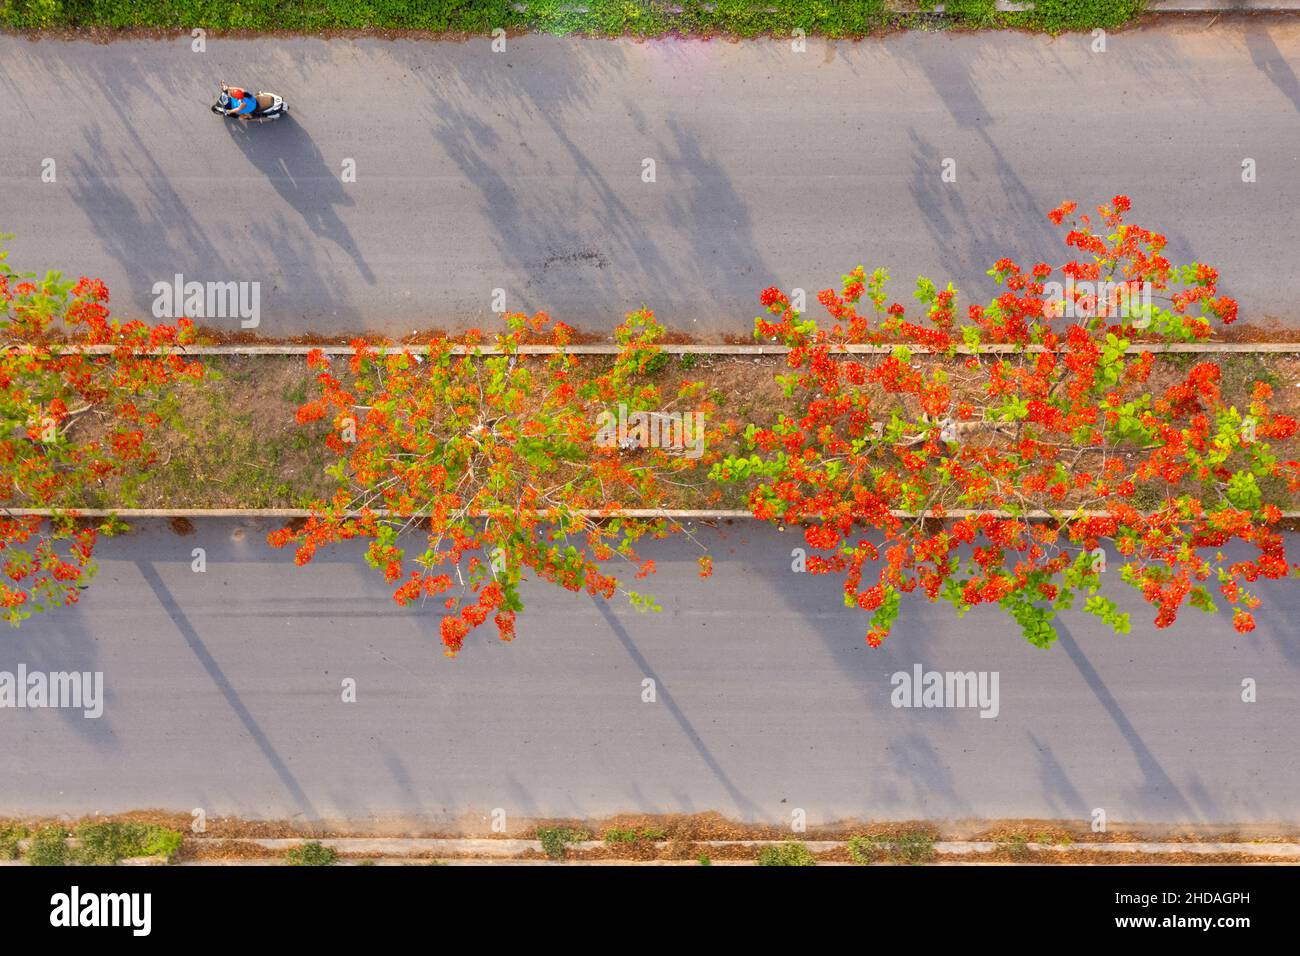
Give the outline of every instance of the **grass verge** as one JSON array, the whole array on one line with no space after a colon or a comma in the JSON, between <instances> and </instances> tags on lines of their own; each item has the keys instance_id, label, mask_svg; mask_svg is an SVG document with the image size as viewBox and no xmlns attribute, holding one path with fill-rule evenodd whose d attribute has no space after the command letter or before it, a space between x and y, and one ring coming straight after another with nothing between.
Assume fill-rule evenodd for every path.
<instances>
[{"instance_id":1,"label":"grass verge","mask_svg":"<svg viewBox=\"0 0 1300 956\"><path fill-rule=\"evenodd\" d=\"M1031 11L998 12L995 0L947 0L941 19L930 15L936 0L905 4L907 9L890 9L884 0L563 0L243 0L237 4L216 0L0 0L0 26L27 31L98 28L115 30L134 29L315 32L342 30L379 31L405 30L447 34L487 34L496 28L577 35L654 37L667 35L790 36L796 30L833 38L864 36L890 27L939 24L971 28L1016 27L1056 32L1121 26L1142 12L1143 0L1035 0Z\"/></svg>"}]
</instances>

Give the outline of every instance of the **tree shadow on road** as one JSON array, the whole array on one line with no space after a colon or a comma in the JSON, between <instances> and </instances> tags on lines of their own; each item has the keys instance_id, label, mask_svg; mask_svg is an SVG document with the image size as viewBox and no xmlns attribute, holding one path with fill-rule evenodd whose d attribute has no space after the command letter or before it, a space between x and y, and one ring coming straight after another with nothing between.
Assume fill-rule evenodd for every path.
<instances>
[{"instance_id":1,"label":"tree shadow on road","mask_svg":"<svg viewBox=\"0 0 1300 956\"><path fill-rule=\"evenodd\" d=\"M1055 624L1058 636L1057 647L1066 653L1129 747L1144 779L1144 784L1132 797L1133 804L1146 812L1157 815L1151 819L1167 820L1171 819L1190 820L1200 816L1186 799L1127 715L1122 706L1072 635L1067 625L1059 617Z\"/></svg>"},{"instance_id":2,"label":"tree shadow on road","mask_svg":"<svg viewBox=\"0 0 1300 956\"><path fill-rule=\"evenodd\" d=\"M313 234L331 241L352 259L358 271L368 283L374 284L375 278L350 231L337 212L337 207L349 207L356 204L343 188L339 172L331 168L307 131L289 114L278 120L256 124L227 120L227 130L232 140L287 204L299 214Z\"/></svg>"},{"instance_id":3,"label":"tree shadow on road","mask_svg":"<svg viewBox=\"0 0 1300 956\"><path fill-rule=\"evenodd\" d=\"M640 103L619 93L629 57L619 44L586 45L560 58L546 57L547 41L538 38L507 55L453 60L417 75L429 95L429 119L434 139L480 198L479 216L488 226L503 276L492 280L528 310L547 309L566 321L586 327L614 325L623 313L647 305L669 326L689 329L695 321L712 323L737 301L755 302L759 290L776 279L759 250L751 207L758 197L747 196L736 180L739 171L711 152L688 111L668 112L649 123ZM642 181L644 159L655 160L655 182ZM483 111L483 89L491 90L496 115ZM511 70L508 58L516 55L527 69ZM412 70L420 63L402 47L395 56L412 56ZM749 332L748 317L736 329Z\"/></svg>"},{"instance_id":4,"label":"tree shadow on road","mask_svg":"<svg viewBox=\"0 0 1300 956\"><path fill-rule=\"evenodd\" d=\"M52 608L29 619L17 630L8 627L0 644L0 671L16 674L19 666L25 666L28 673L75 672L88 673L105 670L91 621L79 605ZM112 721L113 703L118 697L112 674L106 672L101 702L104 710L99 718L86 718L84 708L54 708L66 725L96 749L111 753L119 749ZM10 723L20 716L5 713L6 731L17 730L21 732L31 728ZM25 723L42 719L39 711L27 714ZM16 751L4 748L11 757Z\"/></svg>"},{"instance_id":5,"label":"tree shadow on road","mask_svg":"<svg viewBox=\"0 0 1300 956\"><path fill-rule=\"evenodd\" d=\"M290 797L309 821L318 819L317 811L289 767L265 732L239 696L238 692L210 651L181 606L167 587L152 562L138 561L136 567L203 668L273 769Z\"/></svg>"},{"instance_id":6,"label":"tree shadow on road","mask_svg":"<svg viewBox=\"0 0 1300 956\"><path fill-rule=\"evenodd\" d=\"M1279 50L1266 25L1258 24L1244 30L1245 41L1253 62L1259 70L1290 102L1296 111L1300 113L1300 82L1284 54Z\"/></svg>"},{"instance_id":7,"label":"tree shadow on road","mask_svg":"<svg viewBox=\"0 0 1300 956\"><path fill-rule=\"evenodd\" d=\"M592 601L635 665L637 672L654 681L658 699L667 709L694 749L716 780L721 784L736 807L749 819L760 815L760 810L735 783L706 743L703 738L639 648L620 620L614 615L606 598L594 597Z\"/></svg>"},{"instance_id":8,"label":"tree shadow on road","mask_svg":"<svg viewBox=\"0 0 1300 956\"><path fill-rule=\"evenodd\" d=\"M131 290L112 288L113 303L131 302L139 306L152 301L155 282L172 282L175 272L194 279L226 279L238 271L221 247L221 237L215 237L190 211L188 201L174 188L159 162L137 142L131 150L111 149L103 128L93 122L82 128L85 149L72 154L68 176L70 197L84 213L97 240L126 274ZM125 186L131 180L151 183L147 201L137 203Z\"/></svg>"}]
</instances>

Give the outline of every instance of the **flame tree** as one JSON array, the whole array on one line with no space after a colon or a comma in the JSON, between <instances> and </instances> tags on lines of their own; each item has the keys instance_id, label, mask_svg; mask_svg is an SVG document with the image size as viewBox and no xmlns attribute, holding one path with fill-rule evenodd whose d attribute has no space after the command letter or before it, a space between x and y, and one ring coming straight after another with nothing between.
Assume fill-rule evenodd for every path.
<instances>
[{"instance_id":1,"label":"flame tree","mask_svg":"<svg viewBox=\"0 0 1300 956\"><path fill-rule=\"evenodd\" d=\"M316 349L307 359L317 371L318 394L298 410L299 423L327 422L324 440L339 458L331 473L341 482L332 500L316 503L308 520L270 534L272 546L295 545L297 564L307 564L322 546L349 539L367 540L366 561L392 583L397 604L436 601L441 605L440 637L449 657L459 652L468 633L491 618L504 641L513 638L522 582L528 575L606 599L622 591L637 608L658 610L652 598L631 589L630 582L653 573L654 563L637 556L637 542L685 530L667 517L619 518L620 509L660 509L667 485L707 489L708 452L693 458L677 447L649 442L645 433L600 441L603 424L627 409L664 419L686 409L707 419L712 410L698 383L684 382L673 395L664 395L653 374L667 358L658 345L664 330L647 310L631 314L616 334L621 352L603 368L578 370L578 359L568 351L573 331L545 314L510 316L492 351L483 347L481 333L469 333L464 352L445 338L422 350L379 351L358 340L341 366ZM520 352L528 339L547 341L558 350L544 357ZM418 531L424 546L408 551L403 533Z\"/></svg>"},{"instance_id":2,"label":"flame tree","mask_svg":"<svg viewBox=\"0 0 1300 956\"><path fill-rule=\"evenodd\" d=\"M871 612L867 643L883 642L899 614L901 595L915 591L964 613L976 605L997 605L1014 619L1029 642L1042 648L1054 642L1053 615L1078 603L1119 633L1129 631L1129 618L1100 590L1107 543L1123 558L1119 576L1154 608L1156 627L1168 627L1185 604L1213 612L1220 597L1231 609L1237 631L1252 631L1258 599L1247 586L1290 574L1279 526L1284 506L1300 489L1300 464L1280 453L1297 431L1296 419L1271 410L1272 386L1260 380L1238 405L1224 397L1219 364L1129 348L1139 337L1163 343L1201 341L1238 316L1236 302L1218 293L1216 271L1199 263L1176 267L1164 255L1165 237L1123 221L1130 201L1121 195L1089 217L1069 202L1048 214L1077 256L1059 267L999 260L989 274L1007 289L987 306L971 305L959 316L956 290L918 279L913 312L886 296L887 273L858 268L845 277L842 290L818 295L831 320L826 327L792 309L788 298L775 287L764 291L755 335L789 344L788 373L779 379L799 410L766 427L750 426L747 450L715 464L711 475L721 483L753 482L748 504L757 518L780 524L804 524L811 572L843 574L845 603ZM875 361L845 354L844 346L903 343ZM1118 315L1101 290L1118 286L1127 294ZM1232 544L1247 546L1252 556L1234 561L1223 550ZM919 346L938 354L931 360L916 353Z\"/></svg>"},{"instance_id":3,"label":"flame tree","mask_svg":"<svg viewBox=\"0 0 1300 956\"><path fill-rule=\"evenodd\" d=\"M146 476L157 455L149 439L175 414L169 401L173 382L202 377L203 367L175 351L191 338L190 324L151 327L137 321L123 322L110 318L107 289L102 281L83 277L74 285L53 271L42 280L10 270L6 251L0 249L0 504L0 607L6 620L15 626L35 612L74 603L95 570L93 555L98 536L121 530L122 524L110 518L97 524L78 519L77 507L111 481L122 491ZM33 510L50 512L48 516L16 513ZM101 355L80 349L100 346Z\"/></svg>"}]
</instances>

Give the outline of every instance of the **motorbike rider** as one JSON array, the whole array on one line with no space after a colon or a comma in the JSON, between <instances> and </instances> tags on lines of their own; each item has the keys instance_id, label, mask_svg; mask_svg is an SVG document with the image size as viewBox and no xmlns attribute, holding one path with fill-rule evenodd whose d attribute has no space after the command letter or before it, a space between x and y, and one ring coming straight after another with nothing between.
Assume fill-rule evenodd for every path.
<instances>
[{"instance_id":1,"label":"motorbike rider","mask_svg":"<svg viewBox=\"0 0 1300 956\"><path fill-rule=\"evenodd\" d=\"M223 112L229 116L251 115L256 109L257 103L255 95L238 87L229 87L223 84L222 89L230 104Z\"/></svg>"}]
</instances>

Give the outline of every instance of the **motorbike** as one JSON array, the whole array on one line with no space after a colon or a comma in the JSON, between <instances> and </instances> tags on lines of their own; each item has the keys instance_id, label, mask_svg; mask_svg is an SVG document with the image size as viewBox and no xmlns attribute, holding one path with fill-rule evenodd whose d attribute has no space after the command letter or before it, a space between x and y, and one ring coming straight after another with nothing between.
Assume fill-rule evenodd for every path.
<instances>
[{"instance_id":1,"label":"motorbike","mask_svg":"<svg viewBox=\"0 0 1300 956\"><path fill-rule=\"evenodd\" d=\"M232 114L225 112L234 106L235 100L231 95L231 91L236 88L223 84L218 98L211 108L212 113L224 115L243 121L265 122L277 119L289 111L289 107L279 95L264 91L259 91L255 94L244 94L255 98L256 106L252 112L237 114Z\"/></svg>"}]
</instances>

